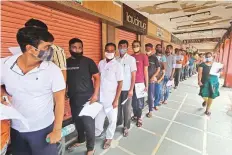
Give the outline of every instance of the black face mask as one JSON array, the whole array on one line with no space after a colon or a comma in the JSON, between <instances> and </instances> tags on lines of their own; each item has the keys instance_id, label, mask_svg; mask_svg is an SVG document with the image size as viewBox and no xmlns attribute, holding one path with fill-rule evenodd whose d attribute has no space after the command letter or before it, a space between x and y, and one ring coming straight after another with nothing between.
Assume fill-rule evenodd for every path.
<instances>
[{"instance_id":1,"label":"black face mask","mask_svg":"<svg viewBox=\"0 0 232 155\"><path fill-rule=\"evenodd\" d=\"M70 51L71 56L75 58L77 58L83 56L83 50L81 53L77 53L72 51Z\"/></svg>"}]
</instances>

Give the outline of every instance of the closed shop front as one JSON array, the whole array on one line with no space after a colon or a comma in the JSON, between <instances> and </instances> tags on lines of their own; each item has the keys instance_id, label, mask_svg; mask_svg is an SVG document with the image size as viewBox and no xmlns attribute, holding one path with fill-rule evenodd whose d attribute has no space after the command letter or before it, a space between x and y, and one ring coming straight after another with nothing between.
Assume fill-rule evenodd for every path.
<instances>
[{"instance_id":1,"label":"closed shop front","mask_svg":"<svg viewBox=\"0 0 232 155\"><path fill-rule=\"evenodd\" d=\"M1 57L5 57L13 54L9 52L8 48L18 46L16 39L16 34L19 28L24 27L24 24L28 19L33 18L41 20L47 24L49 31L53 34L55 39L54 44L55 44L61 47L65 50L67 57L69 56L69 47L68 43L71 38L75 37L79 38L83 41L84 45L84 55L89 57L93 59L97 64L101 58L101 23L97 21L93 21L78 17L78 16L74 15L47 7L33 3L29 2L1 2L1 18L2 16L1 22L2 26L1 33L2 33L1 40L2 38L1 45ZM66 103L65 115L65 119L70 118L69 105L70 104Z\"/></svg>"},{"instance_id":2,"label":"closed shop front","mask_svg":"<svg viewBox=\"0 0 232 155\"><path fill-rule=\"evenodd\" d=\"M137 35L135 33L120 29L118 29L118 35L119 33L118 37L118 41L123 40L127 40L129 45L128 52L130 54L132 54L133 53L132 46L133 41L137 39Z\"/></svg>"},{"instance_id":3,"label":"closed shop front","mask_svg":"<svg viewBox=\"0 0 232 155\"><path fill-rule=\"evenodd\" d=\"M158 44L161 44L161 40L157 39L159 38L155 39L147 36L145 38L145 44L150 43L152 44L154 48L156 48L154 47Z\"/></svg>"}]
</instances>

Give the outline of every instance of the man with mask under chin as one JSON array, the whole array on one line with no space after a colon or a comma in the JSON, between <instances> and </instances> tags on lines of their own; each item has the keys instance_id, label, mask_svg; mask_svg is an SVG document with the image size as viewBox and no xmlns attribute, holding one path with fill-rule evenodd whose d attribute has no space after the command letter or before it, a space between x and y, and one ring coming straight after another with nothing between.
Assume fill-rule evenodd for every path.
<instances>
[{"instance_id":1,"label":"man with mask under chin","mask_svg":"<svg viewBox=\"0 0 232 155\"><path fill-rule=\"evenodd\" d=\"M97 66L93 60L84 56L83 55L83 43L79 38L74 38L69 41L69 46L71 57L67 59L67 82L68 96L70 99L70 104L72 115L73 120L75 124L78 133L77 142L69 147L69 151L73 151L76 148L82 145L86 142L87 151L87 155L91 155L94 153L95 133L95 123L93 118L89 116L83 116L79 117L79 113L82 111L83 105L90 100L90 104L94 104L98 99L100 83L100 79L99 72ZM92 77L95 81L93 83Z\"/></svg>"}]
</instances>

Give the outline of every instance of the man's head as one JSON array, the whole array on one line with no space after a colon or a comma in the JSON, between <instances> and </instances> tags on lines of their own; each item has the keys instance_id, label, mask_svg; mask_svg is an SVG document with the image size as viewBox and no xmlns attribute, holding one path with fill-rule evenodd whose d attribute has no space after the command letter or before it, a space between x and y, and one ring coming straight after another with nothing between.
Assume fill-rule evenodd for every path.
<instances>
[{"instance_id":1,"label":"man's head","mask_svg":"<svg viewBox=\"0 0 232 155\"><path fill-rule=\"evenodd\" d=\"M132 46L134 53L139 53L141 50L141 42L137 40L134 40L132 44Z\"/></svg>"},{"instance_id":2,"label":"man's head","mask_svg":"<svg viewBox=\"0 0 232 155\"><path fill-rule=\"evenodd\" d=\"M186 56L185 55L188 53L184 50L182 50L182 55Z\"/></svg>"},{"instance_id":3,"label":"man's head","mask_svg":"<svg viewBox=\"0 0 232 155\"><path fill-rule=\"evenodd\" d=\"M118 48L120 55L123 55L127 53L128 49L128 41L126 40L120 40L118 44Z\"/></svg>"},{"instance_id":4,"label":"man's head","mask_svg":"<svg viewBox=\"0 0 232 155\"><path fill-rule=\"evenodd\" d=\"M175 48L175 53L176 55L180 55L180 50L177 48Z\"/></svg>"},{"instance_id":5,"label":"man's head","mask_svg":"<svg viewBox=\"0 0 232 155\"><path fill-rule=\"evenodd\" d=\"M166 55L168 55L172 54L173 50L173 46L171 45L167 45L166 48Z\"/></svg>"},{"instance_id":6,"label":"man's head","mask_svg":"<svg viewBox=\"0 0 232 155\"><path fill-rule=\"evenodd\" d=\"M72 38L69 42L69 50L71 55L75 58L76 58L83 55L83 42L78 38Z\"/></svg>"},{"instance_id":7,"label":"man's head","mask_svg":"<svg viewBox=\"0 0 232 155\"><path fill-rule=\"evenodd\" d=\"M161 44L157 44L156 47L156 53L162 53L162 48Z\"/></svg>"},{"instance_id":8,"label":"man's head","mask_svg":"<svg viewBox=\"0 0 232 155\"><path fill-rule=\"evenodd\" d=\"M47 25L43 22L39 20L31 18L32 19L30 19L25 23L25 27L33 27L42 28L48 30L48 29Z\"/></svg>"},{"instance_id":9,"label":"man's head","mask_svg":"<svg viewBox=\"0 0 232 155\"><path fill-rule=\"evenodd\" d=\"M35 61L41 61L45 60L47 61L51 60L51 59L53 55L53 50L51 47L52 44L54 40L54 36L45 29L38 28L34 27L25 27L20 29L19 28L17 35L17 41L20 47L22 52L30 59L32 59Z\"/></svg>"},{"instance_id":10,"label":"man's head","mask_svg":"<svg viewBox=\"0 0 232 155\"><path fill-rule=\"evenodd\" d=\"M107 60L110 60L114 58L115 56L116 49L116 45L113 43L107 43L105 46L105 56Z\"/></svg>"},{"instance_id":11,"label":"man's head","mask_svg":"<svg viewBox=\"0 0 232 155\"><path fill-rule=\"evenodd\" d=\"M207 52L205 55L205 61L208 62L212 62L213 60L213 54L211 52Z\"/></svg>"},{"instance_id":12,"label":"man's head","mask_svg":"<svg viewBox=\"0 0 232 155\"><path fill-rule=\"evenodd\" d=\"M147 43L146 45L145 43L145 50L147 54L147 55L151 55L153 50L153 45L151 43Z\"/></svg>"}]
</instances>

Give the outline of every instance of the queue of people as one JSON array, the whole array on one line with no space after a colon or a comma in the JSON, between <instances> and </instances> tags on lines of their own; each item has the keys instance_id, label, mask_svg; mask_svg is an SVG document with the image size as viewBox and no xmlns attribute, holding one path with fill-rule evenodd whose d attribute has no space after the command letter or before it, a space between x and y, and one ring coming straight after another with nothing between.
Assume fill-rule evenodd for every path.
<instances>
[{"instance_id":1,"label":"queue of people","mask_svg":"<svg viewBox=\"0 0 232 155\"><path fill-rule=\"evenodd\" d=\"M148 102L149 110L146 116L150 119L154 110L157 111L159 106L163 104L168 104L168 99L170 92L171 86L166 84L172 81L176 90L180 82L197 73L195 69L199 68L199 84L201 87L201 95L204 99L203 106L207 105L206 114L209 115L209 109L213 99L218 96L218 86L214 77L207 79L204 78L208 72L208 66L210 66L210 54L206 55L207 59L206 63L198 65L200 61L192 54L188 54L186 51L179 49L174 50L172 45L167 45L165 52L162 51L162 47L159 43L155 47L150 43L145 45L145 54L141 50L141 45L140 41L136 40L130 45L127 40L120 40L117 47L114 43L106 43L104 51L105 59L101 60L97 66L91 58L84 56L84 42L78 38L71 38L69 42L69 50L71 57L66 60L64 52L60 47L53 45L54 37L48 30L46 24L39 20L31 19L26 23L24 27L18 30L17 37L17 41L21 49L21 53L7 58L1 64L2 71L1 78L1 96L7 96L12 99L12 103L16 109L25 116L29 123L29 129L24 128L20 121L14 120L11 123L11 138L5 138L3 149L11 142L13 155L57 155L59 151L57 145L61 138L61 132L64 113L65 91L70 100L70 104L73 121L78 132L77 141L67 148L70 152L82 145L86 144L87 150L86 154L90 155L94 154L95 137L101 136L104 131L104 125L105 119L107 116L109 124L107 128L103 148L108 149L111 145L117 126L123 125L122 135L125 137L129 136L129 130L131 125L131 121L135 122L137 127L142 127L143 123L142 116L142 111L145 105L145 97L140 98L136 94L135 86L139 84L143 83L148 95ZM89 116L79 116L84 104L89 101L91 105L99 101L104 107L98 114L95 119ZM128 52L129 45L133 48L134 54L129 56ZM208 89L210 84L214 85L215 91L210 93ZM51 139L49 143L44 140L47 138ZM9 131L9 123L7 120L6 124ZM119 56L116 55L118 48ZM126 100L125 104L122 103Z\"/></svg>"}]
</instances>

